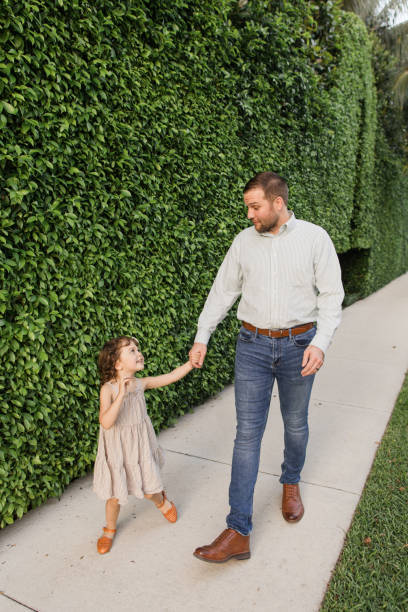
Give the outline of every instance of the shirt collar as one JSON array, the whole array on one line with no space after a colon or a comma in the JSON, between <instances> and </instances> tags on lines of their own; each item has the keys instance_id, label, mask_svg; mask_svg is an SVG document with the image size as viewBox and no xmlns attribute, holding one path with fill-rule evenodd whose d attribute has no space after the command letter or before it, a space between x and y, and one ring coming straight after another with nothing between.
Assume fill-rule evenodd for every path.
<instances>
[{"instance_id":1,"label":"shirt collar","mask_svg":"<svg viewBox=\"0 0 408 612\"><path fill-rule=\"evenodd\" d=\"M281 232L284 228L284 231L292 231L294 228L296 224L296 218L294 212L291 210L289 210L290 217L288 221L286 223L281 226L280 230Z\"/></svg>"}]
</instances>

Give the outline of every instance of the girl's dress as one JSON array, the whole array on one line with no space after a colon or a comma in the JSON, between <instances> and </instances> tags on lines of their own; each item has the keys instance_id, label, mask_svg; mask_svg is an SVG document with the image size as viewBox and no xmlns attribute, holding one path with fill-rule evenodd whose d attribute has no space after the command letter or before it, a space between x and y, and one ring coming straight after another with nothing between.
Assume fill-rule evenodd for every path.
<instances>
[{"instance_id":1,"label":"girl's dress","mask_svg":"<svg viewBox=\"0 0 408 612\"><path fill-rule=\"evenodd\" d=\"M93 489L98 496L105 500L114 497L118 499L120 505L126 504L129 493L141 499L146 494L158 493L164 489L160 473L160 469L164 462L163 453L158 444L152 424L147 413L142 382L137 378L137 384L136 389L127 393L124 397L119 414L113 426L108 429L100 428L97 454L94 469ZM118 392L118 383L108 383L113 386L114 391Z\"/></svg>"}]
</instances>

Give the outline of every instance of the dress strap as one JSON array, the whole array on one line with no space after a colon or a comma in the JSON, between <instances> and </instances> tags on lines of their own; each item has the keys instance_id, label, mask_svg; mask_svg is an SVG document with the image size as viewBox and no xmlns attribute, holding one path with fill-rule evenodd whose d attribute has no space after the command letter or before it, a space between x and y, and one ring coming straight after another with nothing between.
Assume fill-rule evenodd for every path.
<instances>
[{"instance_id":1,"label":"dress strap","mask_svg":"<svg viewBox=\"0 0 408 612\"><path fill-rule=\"evenodd\" d=\"M137 378L135 377L136 384L135 391L140 389L142 386L142 378ZM120 385L115 381L116 382L107 381L110 386L114 388L115 387Z\"/></svg>"}]
</instances>

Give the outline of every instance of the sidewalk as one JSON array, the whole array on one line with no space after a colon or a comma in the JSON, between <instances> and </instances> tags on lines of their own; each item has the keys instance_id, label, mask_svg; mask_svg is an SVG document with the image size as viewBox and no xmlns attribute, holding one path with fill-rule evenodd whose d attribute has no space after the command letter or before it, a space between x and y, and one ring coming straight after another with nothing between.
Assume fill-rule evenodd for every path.
<instances>
[{"instance_id":1,"label":"sidewalk","mask_svg":"<svg viewBox=\"0 0 408 612\"><path fill-rule=\"evenodd\" d=\"M251 538L252 559L219 565L204 563L191 556L195 547L211 542L225 527L225 517L228 511L228 490L235 425L233 387L229 386L221 393L179 420L177 426L162 433L159 440L166 452L164 477L170 498L177 502L179 521L174 525L168 524L147 500L131 500L122 510L116 539L111 552L103 557L96 553L96 540L104 523L104 505L92 492L91 475L76 481L67 488L60 501L51 500L0 532L0 592L0 612L17 612L25 608L42 612L184 612L254 610L273 612L317 612L340 551L372 462L408 367L408 273L376 293L346 309L325 363L315 382L310 408L310 441L301 486L306 515L299 524L286 524L280 515L281 486L278 481L283 448L283 429L275 390L263 443L259 477L255 491L254 528Z\"/></svg>"}]
</instances>

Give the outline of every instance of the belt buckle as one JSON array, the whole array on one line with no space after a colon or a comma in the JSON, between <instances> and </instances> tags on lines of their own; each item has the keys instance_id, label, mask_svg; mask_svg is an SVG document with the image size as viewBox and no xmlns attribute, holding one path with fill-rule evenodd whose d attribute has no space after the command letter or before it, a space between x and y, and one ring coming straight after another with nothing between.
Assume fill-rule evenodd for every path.
<instances>
[{"instance_id":1,"label":"belt buckle","mask_svg":"<svg viewBox=\"0 0 408 612\"><path fill-rule=\"evenodd\" d=\"M279 330L273 329L268 329L268 337L276 337L282 338L283 336L283 332L286 330L280 329ZM275 333L275 336L274 335Z\"/></svg>"}]
</instances>

